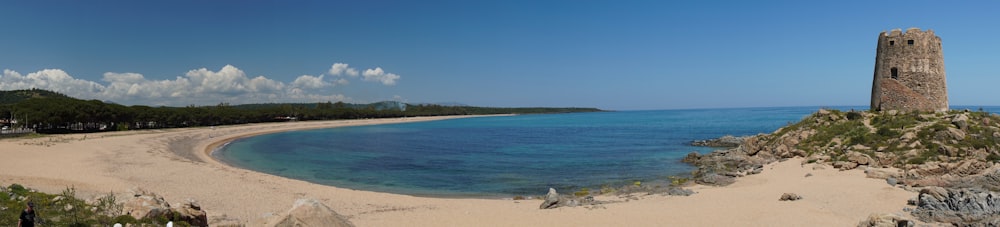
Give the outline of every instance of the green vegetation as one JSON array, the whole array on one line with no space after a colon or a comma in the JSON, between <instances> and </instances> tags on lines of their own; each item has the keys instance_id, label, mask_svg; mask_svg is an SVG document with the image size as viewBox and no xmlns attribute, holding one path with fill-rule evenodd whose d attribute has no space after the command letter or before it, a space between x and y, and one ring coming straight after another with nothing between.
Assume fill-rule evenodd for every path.
<instances>
[{"instance_id":1,"label":"green vegetation","mask_svg":"<svg viewBox=\"0 0 1000 227\"><path fill-rule=\"evenodd\" d=\"M574 192L574 195L577 197L581 197L590 195L590 193L589 188L582 188L582 189L576 192Z\"/></svg>"},{"instance_id":2,"label":"green vegetation","mask_svg":"<svg viewBox=\"0 0 1000 227\"><path fill-rule=\"evenodd\" d=\"M229 105L227 102L212 106L167 107L127 106L95 100L80 100L50 91L40 90L18 90L16 91L0 91L0 117L5 118L12 116L19 120L17 127L35 128L39 133L66 133L100 131L207 126L297 120L322 120L457 115L510 114L564 113L573 112L594 112L602 110L591 108L502 108L459 106L447 106L428 104L413 105L394 102L383 102L368 104L351 104L339 102Z\"/></svg>"},{"instance_id":3,"label":"green vegetation","mask_svg":"<svg viewBox=\"0 0 1000 227\"><path fill-rule=\"evenodd\" d=\"M673 176L668 177L668 178L670 181L671 186L682 186L686 185L690 178L685 177Z\"/></svg>"},{"instance_id":4,"label":"green vegetation","mask_svg":"<svg viewBox=\"0 0 1000 227\"><path fill-rule=\"evenodd\" d=\"M774 143L780 141L773 138L792 138L808 135L794 146L809 155L823 154L829 157L831 161L847 161L847 151L857 152L873 158L879 153L884 153L883 159L889 158L900 167L906 164L921 164L931 161L958 160L949 157L971 157L986 161L1000 161L1000 116L984 112L976 112L954 111L934 113L912 112L844 112L833 110L822 110L798 122L781 129L768 140Z\"/></svg>"},{"instance_id":5,"label":"green vegetation","mask_svg":"<svg viewBox=\"0 0 1000 227\"><path fill-rule=\"evenodd\" d=\"M16 226L21 211L25 209L28 201L35 203L34 209L37 215L37 220L45 226L109 226L115 223L149 224L166 223L166 220L138 220L128 215L123 214L123 205L117 201L112 193L98 198L94 205L77 198L75 187L68 187L58 194L48 194L29 189L19 184L13 184L6 187L0 187L0 226ZM175 222L175 226L190 226L185 222Z\"/></svg>"}]
</instances>

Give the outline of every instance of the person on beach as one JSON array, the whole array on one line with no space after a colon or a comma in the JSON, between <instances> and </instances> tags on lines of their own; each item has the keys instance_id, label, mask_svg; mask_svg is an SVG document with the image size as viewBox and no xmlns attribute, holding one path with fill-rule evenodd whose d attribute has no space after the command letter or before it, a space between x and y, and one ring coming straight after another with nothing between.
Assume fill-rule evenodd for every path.
<instances>
[{"instance_id":1,"label":"person on beach","mask_svg":"<svg viewBox=\"0 0 1000 227\"><path fill-rule=\"evenodd\" d=\"M36 217L36 213L33 209L34 205L32 201L27 203L27 208L21 212L20 217L19 215L18 227L34 227Z\"/></svg>"}]
</instances>

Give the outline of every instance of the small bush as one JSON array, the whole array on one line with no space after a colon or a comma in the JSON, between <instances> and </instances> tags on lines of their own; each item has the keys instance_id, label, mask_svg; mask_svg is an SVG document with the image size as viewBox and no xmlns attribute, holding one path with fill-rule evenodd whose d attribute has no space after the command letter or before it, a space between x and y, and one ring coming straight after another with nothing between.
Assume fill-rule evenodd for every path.
<instances>
[{"instance_id":1,"label":"small bush","mask_svg":"<svg viewBox=\"0 0 1000 227\"><path fill-rule=\"evenodd\" d=\"M9 190L15 194L22 195L27 194L28 190L23 186L15 183L16 184L11 184L9 187L8 186Z\"/></svg>"},{"instance_id":2,"label":"small bush","mask_svg":"<svg viewBox=\"0 0 1000 227\"><path fill-rule=\"evenodd\" d=\"M996 162L1000 162L1000 155L999 155L995 153L992 153L988 155L987 158L988 161Z\"/></svg>"},{"instance_id":3,"label":"small bush","mask_svg":"<svg viewBox=\"0 0 1000 227\"><path fill-rule=\"evenodd\" d=\"M864 118L862 114L857 112L851 111L852 112L847 112L846 117L849 120L856 120Z\"/></svg>"},{"instance_id":4,"label":"small bush","mask_svg":"<svg viewBox=\"0 0 1000 227\"><path fill-rule=\"evenodd\" d=\"M888 138L892 138L900 136L900 133L896 131L886 127L880 127L882 128L878 128L877 132L875 133L882 137Z\"/></svg>"}]
</instances>

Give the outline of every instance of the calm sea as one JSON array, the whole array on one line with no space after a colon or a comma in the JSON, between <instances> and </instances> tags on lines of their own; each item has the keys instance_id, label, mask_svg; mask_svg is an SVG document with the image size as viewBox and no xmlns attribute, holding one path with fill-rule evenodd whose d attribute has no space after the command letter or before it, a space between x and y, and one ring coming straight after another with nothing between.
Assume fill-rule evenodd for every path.
<instances>
[{"instance_id":1,"label":"calm sea","mask_svg":"<svg viewBox=\"0 0 1000 227\"><path fill-rule=\"evenodd\" d=\"M758 108L634 111L486 117L385 125L348 127L269 134L236 140L214 153L217 158L234 166L285 177L345 188L425 196L458 197L468 196L483 197L544 194L550 186L561 191L574 191L585 187L595 189L605 185L618 186L636 181L648 182L665 180L667 176L690 173L693 168L679 161L690 151L708 152L712 149L687 145L692 140L715 138L726 135L748 135L771 132L787 124L797 122L820 107L782 107L778 108ZM843 110L854 108L861 110L867 107L834 107Z\"/></svg>"}]
</instances>

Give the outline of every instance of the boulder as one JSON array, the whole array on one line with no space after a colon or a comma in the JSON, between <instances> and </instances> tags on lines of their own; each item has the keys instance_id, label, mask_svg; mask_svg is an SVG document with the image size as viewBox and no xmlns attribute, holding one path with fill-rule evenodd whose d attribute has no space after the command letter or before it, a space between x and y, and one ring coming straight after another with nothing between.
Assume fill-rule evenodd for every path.
<instances>
[{"instance_id":1,"label":"boulder","mask_svg":"<svg viewBox=\"0 0 1000 227\"><path fill-rule=\"evenodd\" d=\"M974 175L982 173L989 168L993 166L991 163L985 162L981 160L973 159L966 159L956 163L949 163L949 174L960 176L967 176Z\"/></svg>"},{"instance_id":2,"label":"boulder","mask_svg":"<svg viewBox=\"0 0 1000 227\"><path fill-rule=\"evenodd\" d=\"M731 184L735 182L735 178L730 176L726 176L713 173L709 173L697 178L696 177L696 182L700 184L716 186L725 186Z\"/></svg>"},{"instance_id":3,"label":"boulder","mask_svg":"<svg viewBox=\"0 0 1000 227\"><path fill-rule=\"evenodd\" d=\"M802 199L802 197L794 193L785 193L780 197L779 201L794 201Z\"/></svg>"},{"instance_id":4,"label":"boulder","mask_svg":"<svg viewBox=\"0 0 1000 227\"><path fill-rule=\"evenodd\" d=\"M353 226L347 219L334 211L330 208L319 201L314 199L298 199L290 210L281 215L274 218L268 226L281 227L314 226L344 227Z\"/></svg>"},{"instance_id":5,"label":"boulder","mask_svg":"<svg viewBox=\"0 0 1000 227\"><path fill-rule=\"evenodd\" d=\"M952 118L951 123L957 127L962 130L967 130L968 128L968 123L969 119L967 115L965 114L957 114Z\"/></svg>"},{"instance_id":6,"label":"boulder","mask_svg":"<svg viewBox=\"0 0 1000 227\"><path fill-rule=\"evenodd\" d=\"M926 187L919 192L917 206L911 213L916 217L925 222L941 222L950 223L956 226L1000 226L1000 193L976 189L955 189L936 187Z\"/></svg>"},{"instance_id":7,"label":"boulder","mask_svg":"<svg viewBox=\"0 0 1000 227\"><path fill-rule=\"evenodd\" d=\"M549 209L558 207L559 205L560 198L558 193L557 192L554 188L550 188L544 199L543 203L541 204L539 208L542 209Z\"/></svg>"},{"instance_id":8,"label":"boulder","mask_svg":"<svg viewBox=\"0 0 1000 227\"><path fill-rule=\"evenodd\" d=\"M935 132L935 139L942 141L954 140L959 141L957 140L962 140L965 138L966 134L965 132L959 129L950 127L945 130Z\"/></svg>"},{"instance_id":9,"label":"boulder","mask_svg":"<svg viewBox=\"0 0 1000 227\"><path fill-rule=\"evenodd\" d=\"M895 214L879 213L874 213L876 214L871 214L868 218L862 221L858 225L858 227L914 227L914 222Z\"/></svg>"},{"instance_id":10,"label":"boulder","mask_svg":"<svg viewBox=\"0 0 1000 227\"><path fill-rule=\"evenodd\" d=\"M850 170L855 168L859 165L858 164L854 162L842 161L838 161L833 163L833 167L842 170Z\"/></svg>"},{"instance_id":11,"label":"boulder","mask_svg":"<svg viewBox=\"0 0 1000 227\"><path fill-rule=\"evenodd\" d=\"M874 161L874 160L867 155L859 152L849 152L847 155L847 160L851 162L855 163L859 165L868 165L875 162Z\"/></svg>"},{"instance_id":12,"label":"boulder","mask_svg":"<svg viewBox=\"0 0 1000 227\"><path fill-rule=\"evenodd\" d=\"M689 153L682 159L683 164L684 163L695 164L700 158L701 155L697 152L693 151Z\"/></svg>"},{"instance_id":13,"label":"boulder","mask_svg":"<svg viewBox=\"0 0 1000 227\"><path fill-rule=\"evenodd\" d=\"M906 132L898 139L905 141L907 141L915 139L918 136L913 132Z\"/></svg>"},{"instance_id":14,"label":"boulder","mask_svg":"<svg viewBox=\"0 0 1000 227\"><path fill-rule=\"evenodd\" d=\"M166 202L164 198L153 193L140 188L134 188L130 190L132 197L127 199L126 200L123 205L123 211L127 214L137 219L163 217L170 217L171 212L169 203Z\"/></svg>"},{"instance_id":15,"label":"boulder","mask_svg":"<svg viewBox=\"0 0 1000 227\"><path fill-rule=\"evenodd\" d=\"M176 221L184 221L193 226L208 226L207 213L201 209L200 203L199 205L196 200L189 198L183 203L178 207L172 209Z\"/></svg>"}]
</instances>

